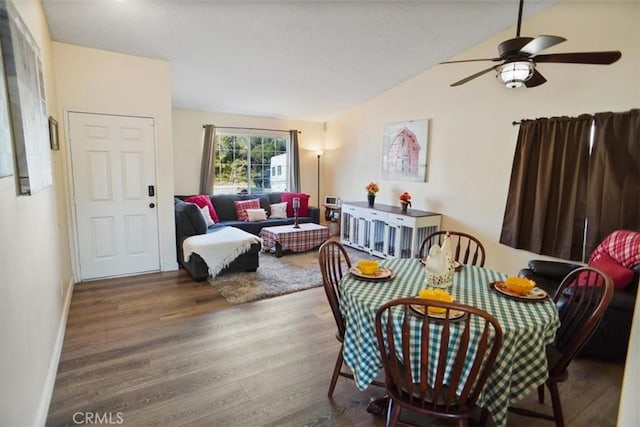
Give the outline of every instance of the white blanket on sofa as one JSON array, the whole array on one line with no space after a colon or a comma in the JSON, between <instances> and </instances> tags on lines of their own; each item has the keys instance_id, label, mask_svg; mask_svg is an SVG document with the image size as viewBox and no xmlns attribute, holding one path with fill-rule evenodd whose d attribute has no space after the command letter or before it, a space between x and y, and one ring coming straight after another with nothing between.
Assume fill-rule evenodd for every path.
<instances>
[{"instance_id":1,"label":"white blanket on sofa","mask_svg":"<svg viewBox=\"0 0 640 427\"><path fill-rule=\"evenodd\" d=\"M183 247L184 259L188 262L192 253L198 254L207 264L211 276L215 278L218 273L226 267L240 255L248 251L253 243L257 243L262 244L262 240L258 237L254 235L233 227L226 227L212 233L208 233L189 237L183 241Z\"/></svg>"}]
</instances>

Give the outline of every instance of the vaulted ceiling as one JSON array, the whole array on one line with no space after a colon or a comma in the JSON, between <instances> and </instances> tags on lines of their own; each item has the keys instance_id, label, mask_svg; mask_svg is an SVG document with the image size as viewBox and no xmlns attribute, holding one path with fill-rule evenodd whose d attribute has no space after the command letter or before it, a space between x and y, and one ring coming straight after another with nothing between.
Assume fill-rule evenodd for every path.
<instances>
[{"instance_id":1,"label":"vaulted ceiling","mask_svg":"<svg viewBox=\"0 0 640 427\"><path fill-rule=\"evenodd\" d=\"M55 41L145 57L169 60L172 65L172 94L174 107L219 112L325 121L350 108L361 103L514 25L517 18L518 0L333 1L311 0L268 1L258 0L42 0L51 35ZM558 0L533 0L525 2L525 16L536 13Z\"/></svg>"}]
</instances>

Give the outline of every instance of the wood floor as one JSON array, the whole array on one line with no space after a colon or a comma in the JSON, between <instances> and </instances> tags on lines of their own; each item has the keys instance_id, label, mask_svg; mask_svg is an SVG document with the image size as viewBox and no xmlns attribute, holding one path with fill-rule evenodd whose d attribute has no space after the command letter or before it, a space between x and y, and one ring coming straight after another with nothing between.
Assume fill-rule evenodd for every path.
<instances>
[{"instance_id":1,"label":"wood floor","mask_svg":"<svg viewBox=\"0 0 640 427\"><path fill-rule=\"evenodd\" d=\"M334 324L322 287L262 301L231 306L210 285L192 282L185 272L179 271L92 282L76 285L71 304L64 345L46 426L76 425L88 416L110 417L112 422L127 426L191 425L196 426L384 426L384 420L370 415L365 410L368 399L382 392L376 386L360 393L350 380L340 378L333 399L327 399L326 392L339 346L334 336ZM573 363L569 381L560 385L567 426L615 426L624 366L578 359ZM509 426L550 426L554 423L509 414ZM540 408L532 395L517 405L532 409Z\"/></svg>"}]
</instances>

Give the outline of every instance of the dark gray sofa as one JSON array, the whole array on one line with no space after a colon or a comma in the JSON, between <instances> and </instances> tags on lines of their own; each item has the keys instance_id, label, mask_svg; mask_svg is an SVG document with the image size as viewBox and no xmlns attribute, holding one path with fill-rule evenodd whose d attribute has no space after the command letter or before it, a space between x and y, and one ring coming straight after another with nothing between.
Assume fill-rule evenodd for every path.
<instances>
[{"instance_id":1,"label":"dark gray sofa","mask_svg":"<svg viewBox=\"0 0 640 427\"><path fill-rule=\"evenodd\" d=\"M258 235L263 227L293 224L295 218L271 219L253 222L237 221L234 201L259 198L261 207L270 215L270 204L281 203L281 193L277 192L262 195L230 194L209 196L220 221L208 228L197 206L183 201L189 196L175 196L174 204L176 231L177 257L178 262L190 275L195 281L204 281L209 277L208 267L202 258L196 254L192 254L188 262L184 261L182 242L188 237L195 235L207 233L214 233L224 227L232 226L243 230L254 235ZM240 256L227 267L221 274L228 272L255 271L258 267L258 254L261 248L259 244L254 244L248 252ZM308 206L308 216L298 218L300 223L306 223L310 222L319 223L320 217L320 208Z\"/></svg>"}]
</instances>

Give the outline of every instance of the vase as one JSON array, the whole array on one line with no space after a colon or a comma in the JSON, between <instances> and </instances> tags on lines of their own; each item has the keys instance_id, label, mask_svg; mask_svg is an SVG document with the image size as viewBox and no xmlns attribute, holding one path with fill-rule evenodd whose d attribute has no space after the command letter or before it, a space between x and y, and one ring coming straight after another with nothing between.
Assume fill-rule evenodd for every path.
<instances>
[{"instance_id":1,"label":"vase","mask_svg":"<svg viewBox=\"0 0 640 427\"><path fill-rule=\"evenodd\" d=\"M409 205L408 203L402 202L401 203L401 209L402 213L407 213L407 209Z\"/></svg>"},{"instance_id":2,"label":"vase","mask_svg":"<svg viewBox=\"0 0 640 427\"><path fill-rule=\"evenodd\" d=\"M370 195L367 196L368 200L368 204L370 207L374 206L375 199L375 195L368 194Z\"/></svg>"}]
</instances>

